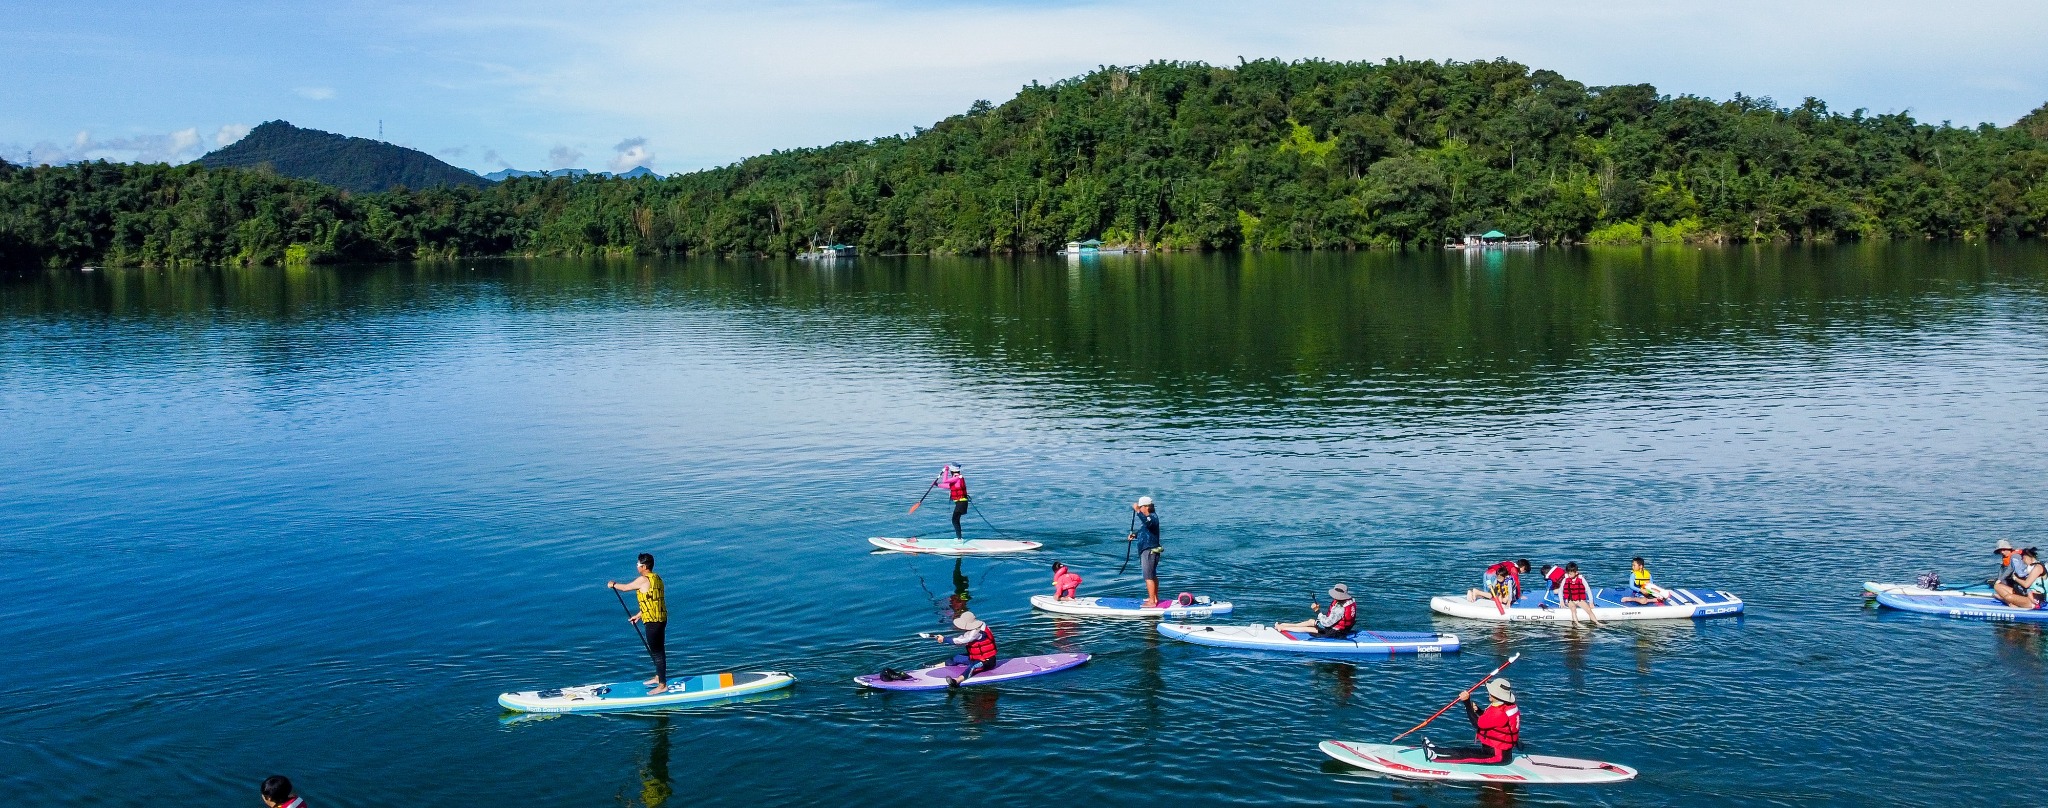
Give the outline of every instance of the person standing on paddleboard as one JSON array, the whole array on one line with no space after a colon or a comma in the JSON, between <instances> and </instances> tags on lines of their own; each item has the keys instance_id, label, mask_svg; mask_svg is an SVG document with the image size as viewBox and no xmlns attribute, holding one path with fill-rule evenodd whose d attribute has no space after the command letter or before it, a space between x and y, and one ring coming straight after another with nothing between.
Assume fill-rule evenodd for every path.
<instances>
[{"instance_id":1,"label":"person standing on paddleboard","mask_svg":"<svg viewBox=\"0 0 2048 808\"><path fill-rule=\"evenodd\" d=\"M935 639L939 642L965 646L965 652L950 658L946 664L967 666L958 676L947 678L949 686L957 687L973 675L995 667L998 648L992 628L969 612L963 612L953 620L954 627L964 633L951 637L941 634L920 635Z\"/></svg>"},{"instance_id":2,"label":"person standing on paddleboard","mask_svg":"<svg viewBox=\"0 0 2048 808\"><path fill-rule=\"evenodd\" d=\"M1127 536L1127 541L1136 541L1135 550L1139 555L1142 573L1147 591L1146 606L1156 604L1159 600L1158 590L1157 567L1163 552L1161 541L1161 529L1155 506L1151 497L1142 495L1133 506L1136 517L1135 530Z\"/></svg>"},{"instance_id":3,"label":"person standing on paddleboard","mask_svg":"<svg viewBox=\"0 0 2048 808\"><path fill-rule=\"evenodd\" d=\"M629 622L637 623L644 627L644 641L655 667L655 678L645 681L649 688L647 695L657 695L667 691L665 640L666 614L664 585L659 575L654 572L655 558L649 553L640 553L637 558L638 577L627 583L607 582L607 588L618 591L635 591L640 609L639 613L629 616Z\"/></svg>"},{"instance_id":4,"label":"person standing on paddleboard","mask_svg":"<svg viewBox=\"0 0 2048 808\"><path fill-rule=\"evenodd\" d=\"M947 463L933 486L944 486L953 504L951 520L956 536L956 540L964 541L962 522L970 507L970 500L962 470L958 464Z\"/></svg>"},{"instance_id":5,"label":"person standing on paddleboard","mask_svg":"<svg viewBox=\"0 0 2048 808\"><path fill-rule=\"evenodd\" d=\"M1497 678L1488 682L1486 688L1490 704L1483 712L1472 702L1470 692L1462 693L1459 697L1475 730L1478 745L1439 749L1426 739L1423 743L1426 758L1430 761L1449 764L1504 765L1512 762L1519 735L1519 710L1511 684L1507 679Z\"/></svg>"}]
</instances>

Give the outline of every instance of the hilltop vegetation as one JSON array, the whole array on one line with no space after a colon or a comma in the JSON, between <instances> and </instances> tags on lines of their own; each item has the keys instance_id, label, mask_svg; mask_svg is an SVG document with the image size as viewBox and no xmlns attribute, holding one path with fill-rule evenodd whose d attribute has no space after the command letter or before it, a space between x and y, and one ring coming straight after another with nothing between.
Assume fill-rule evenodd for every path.
<instances>
[{"instance_id":1,"label":"hilltop vegetation","mask_svg":"<svg viewBox=\"0 0 2048 808\"><path fill-rule=\"evenodd\" d=\"M0 260L54 265L203 263L518 254L788 254L816 241L854 243L871 252L1041 252L1087 236L1178 249L1340 249L1429 245L1449 235L1492 229L1554 241L1716 240L1720 241L2039 237L2048 230L2048 106L2010 127L1927 125L1902 114L1837 113L1816 99L1785 109L1766 99L1666 97L1647 85L1592 87L1509 62L1261 63L1224 68L1178 62L1106 69L1048 86L1032 85L1001 106L983 103L911 135L768 154L729 166L665 179L527 178L491 186L356 194L261 173L186 167L90 164L9 172L0 181Z\"/></svg>"},{"instance_id":2,"label":"hilltop vegetation","mask_svg":"<svg viewBox=\"0 0 2048 808\"><path fill-rule=\"evenodd\" d=\"M198 164L211 168L266 168L280 175L316 181L348 191L371 192L400 188L465 187L488 187L492 182L421 152L379 141L296 127L285 121L272 121L259 125L237 142L200 157Z\"/></svg>"}]
</instances>

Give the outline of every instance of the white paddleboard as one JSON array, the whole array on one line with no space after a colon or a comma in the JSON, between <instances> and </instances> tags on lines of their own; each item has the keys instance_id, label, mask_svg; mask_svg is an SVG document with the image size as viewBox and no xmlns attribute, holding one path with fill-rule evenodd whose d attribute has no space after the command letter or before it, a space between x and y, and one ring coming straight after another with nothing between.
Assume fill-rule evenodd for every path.
<instances>
[{"instance_id":1,"label":"white paddleboard","mask_svg":"<svg viewBox=\"0 0 2048 808\"><path fill-rule=\"evenodd\" d=\"M1628 589L1600 588L1589 591L1594 617L1601 621L1680 619L1731 616L1742 613L1746 605L1740 598L1728 592L1715 590L1667 589L1667 596L1662 603L1630 604L1621 602ZM1571 618L1555 592L1528 591L1514 604L1498 604L1488 597L1468 601L1464 595L1437 596L1430 601L1431 610L1444 615L1475 620L1568 622Z\"/></svg>"},{"instance_id":2,"label":"white paddleboard","mask_svg":"<svg viewBox=\"0 0 2048 808\"><path fill-rule=\"evenodd\" d=\"M1975 597L1995 597L1995 591L1990 585L1978 585L1956 588L1928 589L1914 585L1865 582L1863 586L1866 593L1873 596L1882 593L1906 596L1952 596Z\"/></svg>"},{"instance_id":3,"label":"white paddleboard","mask_svg":"<svg viewBox=\"0 0 2048 808\"><path fill-rule=\"evenodd\" d=\"M1039 549L1043 545L1037 542L1001 539L959 539L871 537L870 543L885 550L910 553L949 555L986 555L1025 552Z\"/></svg>"},{"instance_id":4,"label":"white paddleboard","mask_svg":"<svg viewBox=\"0 0 2048 808\"><path fill-rule=\"evenodd\" d=\"M646 710L689 705L693 703L726 699L790 687L796 681L790 674L779 672L729 672L670 679L668 690L660 694L648 695L649 687L642 681L589 685L501 694L498 703L508 709L533 713L557 713Z\"/></svg>"},{"instance_id":5,"label":"white paddleboard","mask_svg":"<svg viewBox=\"0 0 2048 808\"><path fill-rule=\"evenodd\" d=\"M1318 747L1327 755L1346 764L1403 779L1440 781L1555 784L1591 784L1620 782L1634 779L1639 772L1629 767L1597 761L1537 755L1515 755L1511 763L1500 765L1448 764L1428 760L1422 747L1345 741L1324 741Z\"/></svg>"},{"instance_id":6,"label":"white paddleboard","mask_svg":"<svg viewBox=\"0 0 2048 808\"><path fill-rule=\"evenodd\" d=\"M1215 601L1205 596L1198 596L1194 604L1186 606L1176 604L1162 607L1155 604L1148 606L1142 598L1120 598L1082 597L1060 600L1051 595L1035 595L1029 600L1034 608L1053 613L1081 616L1112 617L1146 617L1195 618L1229 614L1234 607L1228 601Z\"/></svg>"}]
</instances>

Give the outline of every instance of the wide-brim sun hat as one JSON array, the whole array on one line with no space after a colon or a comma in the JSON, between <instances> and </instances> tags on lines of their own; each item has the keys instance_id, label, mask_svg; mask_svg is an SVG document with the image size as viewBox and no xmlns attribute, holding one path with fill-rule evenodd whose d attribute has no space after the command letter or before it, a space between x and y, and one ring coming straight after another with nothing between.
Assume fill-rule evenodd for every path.
<instances>
[{"instance_id":1,"label":"wide-brim sun hat","mask_svg":"<svg viewBox=\"0 0 2048 808\"><path fill-rule=\"evenodd\" d=\"M1510 681L1506 679L1497 678L1488 682L1486 690L1489 696L1496 700L1506 703L1514 703L1516 699Z\"/></svg>"},{"instance_id":2,"label":"wide-brim sun hat","mask_svg":"<svg viewBox=\"0 0 2048 808\"><path fill-rule=\"evenodd\" d=\"M986 625L971 612L964 612L953 619L953 625L958 629L964 631L970 631L981 628Z\"/></svg>"},{"instance_id":3,"label":"wide-brim sun hat","mask_svg":"<svg viewBox=\"0 0 2048 808\"><path fill-rule=\"evenodd\" d=\"M2008 551L2015 549L2009 540L2003 539L1999 539L1993 552Z\"/></svg>"},{"instance_id":4,"label":"wide-brim sun hat","mask_svg":"<svg viewBox=\"0 0 2048 808\"><path fill-rule=\"evenodd\" d=\"M1340 582L1329 590L1329 595L1331 599L1336 601L1349 600L1352 598L1347 586Z\"/></svg>"}]
</instances>

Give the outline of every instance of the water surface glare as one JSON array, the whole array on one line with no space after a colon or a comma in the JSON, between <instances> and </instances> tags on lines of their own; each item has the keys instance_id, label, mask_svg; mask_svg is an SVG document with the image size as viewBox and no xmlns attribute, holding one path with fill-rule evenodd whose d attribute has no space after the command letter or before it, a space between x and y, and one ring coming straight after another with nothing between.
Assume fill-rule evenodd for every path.
<instances>
[{"instance_id":1,"label":"water surface glare","mask_svg":"<svg viewBox=\"0 0 2048 808\"><path fill-rule=\"evenodd\" d=\"M1559 250L1509 255L1210 255L1059 260L535 261L242 270L101 270L0 279L0 699L0 788L19 805L250 805L263 775L288 773L314 805L960 805L1004 797L1073 805L1988 805L2041 748L2027 728L2048 712L2048 646L2040 629L1873 611L1858 585L1938 570L1953 584L1989 573L1993 541L2048 545L2048 249L1908 244L1826 248ZM1217 594L1240 605L1230 623L1293 619L1333 581L1349 583L1370 628L1458 632L1463 655L1345 662L1234 653L1162 640L1144 623L1057 619L1028 609L1059 558L1085 575L1084 594L1133 594L1136 575L1116 576L1130 500L1146 493L1162 503L1167 590ZM1377 780L1323 759L1321 739L1385 741L1513 653L1531 751L1617 761L1643 771L1627 785L1498 790ZM1669 584L1729 589L1750 601L1744 618L1585 630L1480 624L1430 615L1427 597L1462 590L1494 559L1580 560L1596 583L1618 584L1637 553ZM781 698L654 715L580 716L502 723L497 693L649 675L606 579L628 578L640 551L655 553L669 581L671 670L780 669L800 678ZM936 657L913 633L935 629L958 586L1016 654L1082 649L1096 658L1075 672L954 694L862 693L850 677ZM1024 559L951 561L871 553L865 537L946 532L943 506L904 513L942 461L965 465L980 512L971 532L1042 540L1048 550ZM1454 714L1430 731L1440 742L1464 735Z\"/></svg>"}]
</instances>

